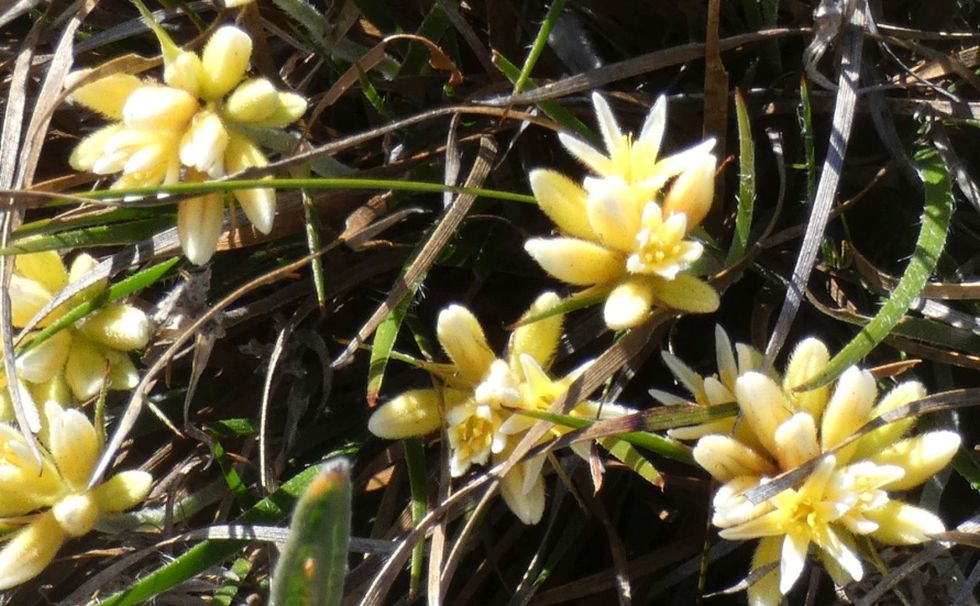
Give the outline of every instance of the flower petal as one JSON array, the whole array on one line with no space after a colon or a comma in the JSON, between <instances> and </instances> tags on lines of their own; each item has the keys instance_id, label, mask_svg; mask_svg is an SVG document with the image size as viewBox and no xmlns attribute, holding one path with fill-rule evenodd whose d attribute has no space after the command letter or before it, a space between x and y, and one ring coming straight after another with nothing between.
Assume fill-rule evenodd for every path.
<instances>
[{"instance_id":1,"label":"flower petal","mask_svg":"<svg viewBox=\"0 0 980 606\"><path fill-rule=\"evenodd\" d=\"M879 529L870 535L880 542L891 545L908 545L922 543L931 540L928 535L940 533L945 531L945 527L942 521L932 513L924 509L906 504L896 500L891 500L882 507L864 512L865 516L879 524Z\"/></svg>"},{"instance_id":2,"label":"flower petal","mask_svg":"<svg viewBox=\"0 0 980 606\"><path fill-rule=\"evenodd\" d=\"M290 92L278 91L277 98L273 111L268 116L261 120L252 123L253 125L262 127L283 128L298 121L306 111L308 107L307 99L301 95Z\"/></svg>"},{"instance_id":3,"label":"flower petal","mask_svg":"<svg viewBox=\"0 0 980 606\"><path fill-rule=\"evenodd\" d=\"M147 472L135 470L128 470L112 476L109 480L97 486L92 492L100 510L109 513L120 512L131 508L143 501L148 493L152 484L152 476Z\"/></svg>"},{"instance_id":4,"label":"flower petal","mask_svg":"<svg viewBox=\"0 0 980 606\"><path fill-rule=\"evenodd\" d=\"M161 131L182 131L199 108L198 101L184 90L163 86L151 86L139 87L129 95L123 110L123 120L126 126L150 132Z\"/></svg>"},{"instance_id":5,"label":"flower petal","mask_svg":"<svg viewBox=\"0 0 980 606\"><path fill-rule=\"evenodd\" d=\"M727 482L739 476L761 476L773 474L776 470L771 462L746 446L729 436L719 435L707 435L699 440L693 451L694 459L719 482Z\"/></svg>"},{"instance_id":6,"label":"flower petal","mask_svg":"<svg viewBox=\"0 0 980 606\"><path fill-rule=\"evenodd\" d=\"M904 476L882 487L887 490L906 490L916 487L944 468L951 460L959 448L961 439L958 433L951 431L934 431L900 441L879 451L871 456L870 460L879 465L894 465L906 470Z\"/></svg>"},{"instance_id":7,"label":"flower petal","mask_svg":"<svg viewBox=\"0 0 980 606\"><path fill-rule=\"evenodd\" d=\"M69 280L68 273L63 261L58 253L54 250L41 252L16 255L15 260L15 272L24 277L42 284L51 293L57 292L66 286Z\"/></svg>"},{"instance_id":8,"label":"flower petal","mask_svg":"<svg viewBox=\"0 0 980 606\"><path fill-rule=\"evenodd\" d=\"M91 341L80 335L76 335L72 341L72 345L65 366L65 378L76 398L80 400L85 400L95 396L101 391L107 368L107 359L103 354Z\"/></svg>"},{"instance_id":9,"label":"flower petal","mask_svg":"<svg viewBox=\"0 0 980 606\"><path fill-rule=\"evenodd\" d=\"M386 402L376 409L368 421L368 429L373 434L386 439L402 439L408 437L422 436L436 431L441 425L442 421L439 411L437 393L432 389L419 389L405 392Z\"/></svg>"},{"instance_id":10,"label":"flower petal","mask_svg":"<svg viewBox=\"0 0 980 606\"><path fill-rule=\"evenodd\" d=\"M668 280L653 276L648 278L653 286L655 298L666 306L676 310L694 313L711 313L717 310L720 304L720 300L717 291L706 282L689 274L679 272L674 279Z\"/></svg>"},{"instance_id":11,"label":"flower petal","mask_svg":"<svg viewBox=\"0 0 980 606\"><path fill-rule=\"evenodd\" d=\"M564 175L553 170L535 169L530 172L529 179L531 189L540 208L558 227L564 234L585 240L596 241L598 237L589 223L586 211L586 203L587 193L582 187Z\"/></svg>"},{"instance_id":12,"label":"flower petal","mask_svg":"<svg viewBox=\"0 0 980 606\"><path fill-rule=\"evenodd\" d=\"M607 102L599 93L593 91L592 100L599 128L607 150L611 157L618 150L623 147L626 142L625 138L612 111Z\"/></svg>"},{"instance_id":13,"label":"flower petal","mask_svg":"<svg viewBox=\"0 0 980 606\"><path fill-rule=\"evenodd\" d=\"M15 273L11 275L8 292L11 306L11 320L14 327L24 327L52 298L52 293L39 282L26 278Z\"/></svg>"},{"instance_id":14,"label":"flower petal","mask_svg":"<svg viewBox=\"0 0 980 606\"><path fill-rule=\"evenodd\" d=\"M642 147L645 153L650 158L655 160L658 156L666 125L667 103L667 99L665 95L661 95L657 99L648 114L643 124L639 135L634 145L638 147Z\"/></svg>"},{"instance_id":15,"label":"flower petal","mask_svg":"<svg viewBox=\"0 0 980 606\"><path fill-rule=\"evenodd\" d=\"M224 217L224 202L219 194L196 197L182 201L178 205L178 232L182 250L189 261L196 265L202 265L208 262L214 254L222 232Z\"/></svg>"},{"instance_id":16,"label":"flower petal","mask_svg":"<svg viewBox=\"0 0 980 606\"><path fill-rule=\"evenodd\" d=\"M73 490L80 491L87 485L100 453L99 441L94 427L84 414L75 409L62 409L51 400L45 403L45 412L49 425L49 449L53 460L62 477Z\"/></svg>"},{"instance_id":17,"label":"flower petal","mask_svg":"<svg viewBox=\"0 0 980 606\"><path fill-rule=\"evenodd\" d=\"M93 81L74 90L70 95L69 99L114 120L122 119L124 105L129 95L138 88L142 86L140 79L133 75L124 73L116 73ZM66 87L69 87L92 70L83 70L79 72L73 72L66 77Z\"/></svg>"},{"instance_id":18,"label":"flower petal","mask_svg":"<svg viewBox=\"0 0 980 606\"><path fill-rule=\"evenodd\" d=\"M830 356L826 346L822 341L812 337L803 340L795 347L787 365L783 382L783 387L797 411L808 413L816 422L820 422L829 397L830 387L826 385L806 392L795 392L794 389L820 374L827 366Z\"/></svg>"},{"instance_id":19,"label":"flower petal","mask_svg":"<svg viewBox=\"0 0 980 606\"><path fill-rule=\"evenodd\" d=\"M513 331L508 346L508 358L509 366L513 369L520 368L520 358L522 354L531 355L543 368L548 368L557 350L559 344L564 318L564 314L556 314L531 323L520 326ZM545 292L538 297L522 318L527 318L542 314L560 304L561 300L555 293Z\"/></svg>"},{"instance_id":20,"label":"flower petal","mask_svg":"<svg viewBox=\"0 0 980 606\"><path fill-rule=\"evenodd\" d=\"M852 366L843 373L838 380L823 415L821 427L821 445L824 450L832 449L849 437L865 423L869 420L872 407L877 397L877 387L873 376L870 372ZM837 455L845 464L853 453L853 444Z\"/></svg>"},{"instance_id":21,"label":"flower petal","mask_svg":"<svg viewBox=\"0 0 980 606\"><path fill-rule=\"evenodd\" d=\"M779 581L779 592L784 595L790 590L799 578L803 571L810 542L810 537L808 533L800 532L791 532L786 535L782 544Z\"/></svg>"},{"instance_id":22,"label":"flower petal","mask_svg":"<svg viewBox=\"0 0 980 606\"><path fill-rule=\"evenodd\" d=\"M15 532L13 536L0 550L0 591L10 589L35 577L54 559L64 540L64 533L52 513L48 512L35 517L29 525Z\"/></svg>"},{"instance_id":23,"label":"flower petal","mask_svg":"<svg viewBox=\"0 0 980 606\"><path fill-rule=\"evenodd\" d=\"M444 350L464 378L475 386L480 383L487 374L496 358L488 343L480 323L468 309L459 305L451 305L440 313L437 323L437 337Z\"/></svg>"},{"instance_id":24,"label":"flower petal","mask_svg":"<svg viewBox=\"0 0 980 606\"><path fill-rule=\"evenodd\" d=\"M203 68L201 60L197 53L174 48L172 53L164 48L164 81L168 86L184 90L194 97L199 96L201 78L203 73Z\"/></svg>"},{"instance_id":25,"label":"flower petal","mask_svg":"<svg viewBox=\"0 0 980 606\"><path fill-rule=\"evenodd\" d=\"M110 304L94 312L81 326L81 330L84 334L95 342L109 348L120 351L132 351L141 349L147 345L152 335L153 327L147 315L142 311L131 305L125 304Z\"/></svg>"},{"instance_id":26,"label":"flower petal","mask_svg":"<svg viewBox=\"0 0 980 606\"><path fill-rule=\"evenodd\" d=\"M637 326L648 318L654 299L654 286L650 279L643 277L637 277L624 280L609 293L602 313L606 324L611 330L623 330Z\"/></svg>"},{"instance_id":27,"label":"flower petal","mask_svg":"<svg viewBox=\"0 0 980 606\"><path fill-rule=\"evenodd\" d=\"M88 135L77 144L70 155L69 164L74 170L94 172L94 167L105 154L106 144L120 133L125 127L121 124L113 124L97 130Z\"/></svg>"},{"instance_id":28,"label":"flower petal","mask_svg":"<svg viewBox=\"0 0 980 606\"><path fill-rule=\"evenodd\" d=\"M884 426L867 433L858 440L854 457L859 460L867 458L896 442L915 425L916 418L908 418L892 422ZM927 392L924 386L917 381L908 381L899 384L882 397L872 411L872 417L877 417L884 413L901 407L926 396Z\"/></svg>"},{"instance_id":29,"label":"flower petal","mask_svg":"<svg viewBox=\"0 0 980 606\"><path fill-rule=\"evenodd\" d=\"M526 525L533 525L538 523L542 518L545 506L545 490L543 478L538 474L529 490L525 490L525 475L524 471L525 463L521 463L513 468L502 479L500 484L502 497L513 513Z\"/></svg>"},{"instance_id":30,"label":"flower petal","mask_svg":"<svg viewBox=\"0 0 980 606\"><path fill-rule=\"evenodd\" d=\"M780 577L778 564L781 558L783 539L779 537L765 537L760 540L752 559L751 569L753 572L772 564L777 564L768 572L749 586L747 591L748 597L749 606L779 606L782 602L782 596L779 590L779 583Z\"/></svg>"},{"instance_id":31,"label":"flower petal","mask_svg":"<svg viewBox=\"0 0 980 606\"><path fill-rule=\"evenodd\" d=\"M268 117L276 108L278 101L278 92L270 81L265 78L252 78L240 84L228 98L225 103L225 113L233 120L246 123L252 123L260 121Z\"/></svg>"},{"instance_id":32,"label":"flower petal","mask_svg":"<svg viewBox=\"0 0 980 606\"><path fill-rule=\"evenodd\" d=\"M771 378L759 372L751 371L740 376L735 383L735 392L740 411L755 435L770 454L776 456L780 449L775 438L776 429L792 416L791 407L782 390Z\"/></svg>"},{"instance_id":33,"label":"flower petal","mask_svg":"<svg viewBox=\"0 0 980 606\"><path fill-rule=\"evenodd\" d=\"M225 25L215 31L202 51L202 73L200 91L201 98L211 101L219 99L233 89L243 78L249 62L252 50L252 42L247 33L235 26Z\"/></svg>"},{"instance_id":34,"label":"flower petal","mask_svg":"<svg viewBox=\"0 0 980 606\"><path fill-rule=\"evenodd\" d=\"M589 222L597 235L599 243L627 254L632 253L636 245L636 236L641 226L639 210L629 186L620 178L607 178L603 179L587 178L585 188L588 193L586 205Z\"/></svg>"},{"instance_id":35,"label":"flower petal","mask_svg":"<svg viewBox=\"0 0 980 606\"><path fill-rule=\"evenodd\" d=\"M42 383L51 379L63 369L72 343L72 329L63 329L52 335L43 342L21 354L17 358L18 377L32 383Z\"/></svg>"},{"instance_id":36,"label":"flower petal","mask_svg":"<svg viewBox=\"0 0 980 606\"><path fill-rule=\"evenodd\" d=\"M564 282L575 285L605 284L616 281L624 272L624 259L621 255L598 244L573 238L534 238L525 242L525 249L547 273Z\"/></svg>"},{"instance_id":37,"label":"flower petal","mask_svg":"<svg viewBox=\"0 0 980 606\"><path fill-rule=\"evenodd\" d=\"M236 190L234 194L249 220L257 230L264 234L270 233L274 224L275 212L275 194L273 189L250 189L248 190ZM254 166L264 166L268 165L268 160L258 147L247 138L240 135L231 134L226 148L224 161L226 170L231 174Z\"/></svg>"},{"instance_id":38,"label":"flower petal","mask_svg":"<svg viewBox=\"0 0 980 606\"><path fill-rule=\"evenodd\" d=\"M818 456L821 452L814 420L808 413L801 412L794 415L788 420L780 425L775 432L775 439L777 454L781 469L786 470L792 469Z\"/></svg>"},{"instance_id":39,"label":"flower petal","mask_svg":"<svg viewBox=\"0 0 980 606\"><path fill-rule=\"evenodd\" d=\"M181 139L179 151L180 160L183 165L192 168L201 173L205 173L212 178L219 178L225 175L224 156L230 137L220 117L212 111L204 110L194 115L188 128Z\"/></svg>"},{"instance_id":40,"label":"flower petal","mask_svg":"<svg viewBox=\"0 0 980 606\"><path fill-rule=\"evenodd\" d=\"M715 171L717 166L717 160L713 154L706 153L699 157L677 177L664 199L663 208L664 216L681 213L687 216L686 228L688 233L698 226L710 210L714 194Z\"/></svg>"}]
</instances>

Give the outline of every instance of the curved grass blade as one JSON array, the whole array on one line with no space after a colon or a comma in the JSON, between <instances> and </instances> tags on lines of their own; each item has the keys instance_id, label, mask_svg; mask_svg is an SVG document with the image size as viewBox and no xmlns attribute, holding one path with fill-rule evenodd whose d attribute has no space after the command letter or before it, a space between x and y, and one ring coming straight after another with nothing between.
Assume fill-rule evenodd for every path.
<instances>
[{"instance_id":1,"label":"curved grass blade","mask_svg":"<svg viewBox=\"0 0 980 606\"><path fill-rule=\"evenodd\" d=\"M350 466L346 459L340 458L324 464L299 499L293 517L288 538L272 576L270 598L270 606L333 606L340 603L347 566L347 554L350 536L351 512L351 493Z\"/></svg>"},{"instance_id":2,"label":"curved grass blade","mask_svg":"<svg viewBox=\"0 0 980 606\"><path fill-rule=\"evenodd\" d=\"M756 191L755 176L755 147L751 129L751 124L743 95L740 90L736 88L735 101L739 140L739 190L735 224L735 231L726 261L726 265L731 265L742 257L747 247L751 228Z\"/></svg>"},{"instance_id":3,"label":"curved grass blade","mask_svg":"<svg viewBox=\"0 0 980 606\"><path fill-rule=\"evenodd\" d=\"M796 391L806 391L828 383L839 375L848 367L862 358L883 340L902 319L914 299L919 296L933 272L946 242L953 206L953 196L948 172L935 148L925 145L917 151L914 157L919 175L925 186L925 202L921 228L914 252L904 273L892 294L872 320L836 355L832 358L824 371L803 385L797 387Z\"/></svg>"}]
</instances>

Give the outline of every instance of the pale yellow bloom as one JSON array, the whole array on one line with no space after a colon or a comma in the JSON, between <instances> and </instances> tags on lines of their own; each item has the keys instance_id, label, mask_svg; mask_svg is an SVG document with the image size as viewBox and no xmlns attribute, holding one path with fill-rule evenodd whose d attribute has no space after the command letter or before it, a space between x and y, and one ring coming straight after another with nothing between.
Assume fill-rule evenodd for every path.
<instances>
[{"instance_id":1,"label":"pale yellow bloom","mask_svg":"<svg viewBox=\"0 0 980 606\"><path fill-rule=\"evenodd\" d=\"M706 407L732 403L736 400L734 393L736 379L743 373L757 369L762 363L762 355L749 345L738 343L733 346L727 334L720 326L716 326L715 331L716 357L718 372L705 378L693 370L672 353L665 351L661 354L666 365L677 380L693 397L696 404ZM671 429L667 432L673 438L683 440L695 440L709 434L720 433L731 433L735 424L735 418L731 417L688 427ZM686 404L688 400L660 390L652 389L648 392L662 405Z\"/></svg>"},{"instance_id":2,"label":"pale yellow bloom","mask_svg":"<svg viewBox=\"0 0 980 606\"><path fill-rule=\"evenodd\" d=\"M86 535L100 516L129 509L144 499L153 480L147 472L125 470L90 490L86 486L101 454L102 445L91 422L78 410L65 410L50 401L45 404L46 432L39 435L43 448L40 469L35 461L22 434L9 425L0 423L0 523L18 529L7 535L0 551L0 592L34 578L51 562L66 539Z\"/></svg>"},{"instance_id":3,"label":"pale yellow bloom","mask_svg":"<svg viewBox=\"0 0 980 606\"><path fill-rule=\"evenodd\" d=\"M715 495L713 523L722 529L720 535L731 540L761 538L753 563L753 569L778 561L779 566L749 588L749 602L754 605L777 605L801 575L811 543L838 584L861 579L863 572L856 536L866 535L886 544L918 544L945 528L941 520L930 512L892 498L888 492L916 487L948 464L960 445L959 435L952 431L933 431L905 439L915 420L895 422L862 436L853 443L835 450L871 419L926 395L922 385L913 381L900 384L879 400L875 380L868 371L851 366L831 385L800 393L793 389L821 373L831 359L825 345L812 337L796 346L782 379L751 370L741 370L730 392L740 409L740 424L729 432L702 436L694 450L694 457L722 486ZM767 501L754 505L743 496L745 492L768 482L773 477L817 458L820 462L798 488L788 488Z\"/></svg>"},{"instance_id":4,"label":"pale yellow bloom","mask_svg":"<svg viewBox=\"0 0 980 606\"><path fill-rule=\"evenodd\" d=\"M445 425L450 447L450 464L453 477L464 475L470 466L504 461L535 420L514 412L521 410L546 411L566 390L582 368L555 382L546 373L557 349L563 320L558 314L520 327L512 333L506 353L499 359L493 352L477 319L464 306L452 305L440 313L437 325L437 336L451 363L426 366L445 385L441 390L419 389L406 392L383 404L369 419L369 429L378 436L393 439L427 434ZM545 458L537 457L517 465L501 482L501 494L511 510L526 524L538 523L543 513L545 504L544 482L540 472ZM616 416L627 412L624 408L609 404L600 407L595 403L581 402L571 414L594 418ZM558 295L547 293L538 298L526 317L544 312L559 303ZM555 427L552 432L559 434L565 430ZM444 407L445 415L440 414L440 403Z\"/></svg>"},{"instance_id":5,"label":"pale yellow bloom","mask_svg":"<svg viewBox=\"0 0 980 606\"><path fill-rule=\"evenodd\" d=\"M74 396L81 400L96 396L101 390L108 371L109 389L131 389L138 381L138 372L126 353L144 348L152 335L152 325L144 312L128 304L113 303L106 305L18 356L17 361L18 378L29 384L28 395L58 393L62 385L67 384ZM17 255L11 280L10 297L13 326L22 327L63 288L81 277L97 263L86 253L76 257L69 271L55 251ZM39 325L47 326L86 297L94 295L107 287L104 283L99 283L76 296L42 320ZM53 401L65 403L60 396ZM52 399L45 395L42 401Z\"/></svg>"},{"instance_id":6,"label":"pale yellow bloom","mask_svg":"<svg viewBox=\"0 0 980 606\"><path fill-rule=\"evenodd\" d=\"M164 59L163 84L139 81L136 77L119 74L103 78L75 90L71 99L118 122L88 135L75 149L70 160L72 167L102 175L120 174L113 188L150 187L219 178L251 167L267 165L268 159L243 129L249 127L282 128L297 121L305 112L308 104L301 95L277 90L266 78L245 78L252 51L252 41L246 32L234 26L224 26L216 30L200 54L178 48L161 29L157 31ZM204 264L213 256L224 219L224 197L219 194L211 194L178 203L178 230L185 255L195 264ZM236 190L233 195L257 230L268 235L273 227L276 197L272 189ZM69 85L87 72L79 72L68 78Z\"/></svg>"},{"instance_id":7,"label":"pale yellow bloom","mask_svg":"<svg viewBox=\"0 0 980 606\"><path fill-rule=\"evenodd\" d=\"M598 94L592 95L606 151L599 151L582 141L565 134L558 135L563 145L593 173L581 186L555 171L537 169L530 173L530 186L542 210L554 221L564 236L556 238L533 238L524 247L545 271L568 284L587 287L585 294L606 294L604 316L607 326L617 330L636 326L646 319L654 305L699 313L714 311L719 303L717 293L707 284L686 271L703 254L703 246L689 237L706 215L713 197L716 160L711 151L714 139L674 155L660 158L660 149L666 118L666 100L661 96L651 110L638 138L622 133L606 101Z\"/></svg>"}]
</instances>

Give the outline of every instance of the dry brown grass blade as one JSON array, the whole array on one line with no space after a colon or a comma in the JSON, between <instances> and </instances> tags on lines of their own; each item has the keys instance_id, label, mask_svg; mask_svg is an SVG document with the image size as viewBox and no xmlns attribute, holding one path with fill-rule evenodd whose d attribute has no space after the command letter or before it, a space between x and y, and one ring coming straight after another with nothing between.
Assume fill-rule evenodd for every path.
<instances>
[{"instance_id":1,"label":"dry brown grass blade","mask_svg":"<svg viewBox=\"0 0 980 606\"><path fill-rule=\"evenodd\" d=\"M411 291L416 282L424 276L455 233L457 228L465 217L476 196L470 194L460 194L446 211L416 258L402 276L396 281L384 302L375 311L354 337L334 363L335 368L341 367L352 361L353 355L378 327L386 315L399 304ZM465 183L465 187L479 187L484 181L489 173L496 151L495 143L488 137L482 137L478 154Z\"/></svg>"},{"instance_id":2,"label":"dry brown grass blade","mask_svg":"<svg viewBox=\"0 0 980 606\"><path fill-rule=\"evenodd\" d=\"M705 43L690 43L648 53L563 79L517 95L500 96L481 100L482 104L501 106L527 105L601 87L610 83L703 58L705 54ZM776 28L719 39L718 50L724 52L747 45L785 37L804 35L811 32L811 28Z\"/></svg>"},{"instance_id":3,"label":"dry brown grass blade","mask_svg":"<svg viewBox=\"0 0 980 606\"><path fill-rule=\"evenodd\" d=\"M79 0L66 10L66 14L74 14L65 27L51 59L41 88L35 101L30 122L25 133L24 144L21 150L16 187L30 187L54 110L63 98L62 92L65 78L74 60L73 53L73 43L76 32L87 15L97 5L97 0Z\"/></svg>"},{"instance_id":4,"label":"dry brown grass blade","mask_svg":"<svg viewBox=\"0 0 980 606\"><path fill-rule=\"evenodd\" d=\"M928 283L922 291L920 296L928 299L951 300L975 300L980 299L980 282L959 283L961 284L937 283ZM898 279L877 269L855 247L849 246L848 251L856 269L862 278L878 290L891 291L897 283Z\"/></svg>"}]
</instances>

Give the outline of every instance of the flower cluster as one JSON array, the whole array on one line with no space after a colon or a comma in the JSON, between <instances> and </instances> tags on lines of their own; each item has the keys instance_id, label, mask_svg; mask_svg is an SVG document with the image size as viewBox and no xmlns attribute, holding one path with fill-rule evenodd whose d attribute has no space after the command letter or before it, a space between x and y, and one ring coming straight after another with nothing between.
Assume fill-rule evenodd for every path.
<instances>
[{"instance_id":1,"label":"flower cluster","mask_svg":"<svg viewBox=\"0 0 980 606\"><path fill-rule=\"evenodd\" d=\"M249 127L284 127L298 120L307 109L306 100L298 94L279 91L267 78L245 78L252 51L252 42L247 33L234 26L223 26L215 31L200 54L178 48L162 30L157 30L164 56L164 84L142 80L130 74L114 74L75 88L70 98L115 122L81 140L70 158L71 167L101 175L121 174L112 187L121 188L167 185L179 182L200 182L268 163L266 157L246 132ZM212 193L178 203L178 228L182 248L190 261L200 265L210 260L220 236L224 217L224 201L221 193ZM255 228L264 234L271 231L275 215L275 191L264 189L235 190L234 196ZM88 73L83 70L68 77L69 87Z\"/></svg>"},{"instance_id":2,"label":"flower cluster","mask_svg":"<svg viewBox=\"0 0 980 606\"><path fill-rule=\"evenodd\" d=\"M752 563L755 570L777 562L778 566L749 587L749 603L758 606L779 603L801 575L811 543L836 583L861 579L863 573L856 536L868 536L887 544L916 544L945 529L943 523L932 513L894 498L890 493L916 487L947 465L959 446L960 437L952 431L933 431L907 438L915 419L893 422L853 439L857 431L871 419L925 396L925 388L915 380L900 384L879 399L875 379L869 371L850 366L834 384L800 392L795 389L825 370L830 358L826 345L810 337L796 346L782 379L753 370L753 356L742 350L746 368L733 380L731 359L721 364L724 393L709 379L704 379L701 389L721 394L707 399L709 406L725 400L738 402L740 422L733 429L701 436L694 450L695 460L723 485L715 493L713 521L724 539L761 539ZM773 477L814 460L814 469L798 487L788 488L762 503L752 503L744 493L769 482ZM684 381L697 394L698 381Z\"/></svg>"},{"instance_id":3,"label":"flower cluster","mask_svg":"<svg viewBox=\"0 0 980 606\"><path fill-rule=\"evenodd\" d=\"M566 391L573 380L584 370L584 366L557 381L551 379L547 373L558 347L563 321L562 315L553 315L521 326L513 332L504 356L498 359L488 344L483 329L469 310L454 304L439 313L436 335L451 363L426 366L441 381L440 389L419 389L406 392L383 404L369 419L369 429L376 435L389 439L426 435L445 425L451 452L451 475L460 477L474 464L499 463L508 457L524 433L535 423L535 419L518 413L523 410L546 411ZM501 492L510 509L526 524L535 524L541 519L545 504L544 482L541 473L544 457L539 456L516 465L501 481ZM627 411L621 406L583 401L575 406L570 414L594 419L621 415ZM555 293L544 293L535 302L524 318L542 315L560 302ZM554 426L555 433L563 431Z\"/></svg>"},{"instance_id":4,"label":"flower cluster","mask_svg":"<svg viewBox=\"0 0 980 606\"><path fill-rule=\"evenodd\" d=\"M67 405L73 396L79 400L91 398L100 392L107 377L109 389L131 389L138 381L138 373L127 353L144 348L152 335L152 324L144 312L130 304L114 303L104 306L75 323L53 334L37 346L17 356L18 379L23 382L21 392L40 402L50 400ZM23 327L67 285L78 280L96 265L96 259L86 254L76 256L69 270L55 251L17 255L9 291L13 327ZM106 288L104 280L80 292L46 316L38 325L42 328L49 325L82 300L96 296Z\"/></svg>"},{"instance_id":5,"label":"flower cluster","mask_svg":"<svg viewBox=\"0 0 980 606\"><path fill-rule=\"evenodd\" d=\"M98 432L84 414L77 410L65 410L49 400L45 405L46 430L40 434L43 449L40 465L34 459L23 435L9 425L0 423L0 524L8 528L0 554L0 590L6 590L35 577L51 562L66 539L86 535L102 515L116 513L133 507L146 497L152 481L151 475L142 471L124 471L91 489L86 488L102 450Z\"/></svg>"},{"instance_id":6,"label":"flower cluster","mask_svg":"<svg viewBox=\"0 0 980 606\"><path fill-rule=\"evenodd\" d=\"M565 283L587 287L582 296L605 295L604 320L614 331L632 327L644 322L654 304L697 313L713 312L719 305L717 293L707 284L686 271L703 254L703 246L689 237L708 212L714 192L715 157L712 153L713 139L666 158L659 157L666 121L666 98L658 99L646 119L638 139L622 132L606 101L598 94L592 95L606 154L567 134L558 135L563 146L592 172L580 185L555 171L539 169L530 172L531 188L542 210L556 223L563 235L555 238L534 238L525 243L526 250L545 271Z\"/></svg>"}]
</instances>

